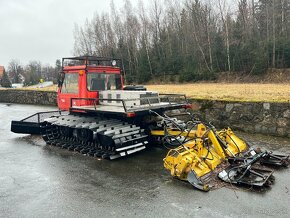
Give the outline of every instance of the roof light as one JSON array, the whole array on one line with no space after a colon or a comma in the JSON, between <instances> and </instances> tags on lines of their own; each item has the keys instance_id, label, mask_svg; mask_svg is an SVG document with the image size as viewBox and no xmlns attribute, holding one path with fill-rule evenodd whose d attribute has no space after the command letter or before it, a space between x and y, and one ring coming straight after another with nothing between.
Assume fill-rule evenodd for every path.
<instances>
[{"instance_id":1,"label":"roof light","mask_svg":"<svg viewBox=\"0 0 290 218\"><path fill-rule=\"evenodd\" d=\"M114 68L117 64L116 60L112 60L112 66L114 66Z\"/></svg>"}]
</instances>

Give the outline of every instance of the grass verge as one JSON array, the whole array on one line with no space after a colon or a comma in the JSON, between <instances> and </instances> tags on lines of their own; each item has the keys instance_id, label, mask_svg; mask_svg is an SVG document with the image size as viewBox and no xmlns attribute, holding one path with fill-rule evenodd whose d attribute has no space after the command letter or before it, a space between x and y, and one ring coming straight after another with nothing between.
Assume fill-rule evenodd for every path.
<instances>
[{"instance_id":1,"label":"grass verge","mask_svg":"<svg viewBox=\"0 0 290 218\"><path fill-rule=\"evenodd\" d=\"M290 102L290 84L255 84L250 83L246 84L212 83L195 83L193 84L181 84L159 85L146 85L148 90L156 91L160 93L167 93L186 94L188 98L196 99L213 100L233 101L252 102Z\"/></svg>"},{"instance_id":2,"label":"grass verge","mask_svg":"<svg viewBox=\"0 0 290 218\"><path fill-rule=\"evenodd\" d=\"M185 94L188 98L206 100L238 101L243 102L290 102L290 84L268 84L250 83L246 84L232 83L192 83L190 84L179 84L157 85L146 85L147 89L151 91L155 91L166 94L166 93ZM54 86L43 88L25 87L17 90L26 90L49 91L56 91L58 86L54 85Z\"/></svg>"}]
</instances>

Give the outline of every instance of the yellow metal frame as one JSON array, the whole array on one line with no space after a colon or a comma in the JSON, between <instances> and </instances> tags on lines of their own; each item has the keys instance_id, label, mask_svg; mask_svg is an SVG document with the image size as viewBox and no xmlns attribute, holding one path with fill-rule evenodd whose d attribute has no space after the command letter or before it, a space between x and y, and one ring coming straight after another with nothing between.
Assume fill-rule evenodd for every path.
<instances>
[{"instance_id":1,"label":"yellow metal frame","mask_svg":"<svg viewBox=\"0 0 290 218\"><path fill-rule=\"evenodd\" d=\"M170 171L172 176L186 181L189 172L193 170L197 178L199 178L211 172L224 161L229 157L235 156L247 150L247 144L233 133L230 128L219 131L218 132L212 129L207 129L204 124L198 124L195 130L187 131L181 131L177 129L159 130L152 130L150 135L160 137L167 135L174 136L182 136L187 138L186 143L174 149L170 150L164 160L164 167Z\"/></svg>"}]
</instances>

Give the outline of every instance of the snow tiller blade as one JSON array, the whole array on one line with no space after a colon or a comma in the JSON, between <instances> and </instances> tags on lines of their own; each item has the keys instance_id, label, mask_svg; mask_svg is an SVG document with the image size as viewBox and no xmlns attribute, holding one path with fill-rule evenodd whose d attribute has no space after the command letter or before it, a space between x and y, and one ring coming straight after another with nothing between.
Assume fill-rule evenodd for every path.
<instances>
[{"instance_id":1,"label":"snow tiller blade","mask_svg":"<svg viewBox=\"0 0 290 218\"><path fill-rule=\"evenodd\" d=\"M207 192L208 191L210 190L210 186L208 184L204 184L201 180L202 179L198 178L194 172L195 171L191 171L188 173L187 180L187 181L197 189L203 191Z\"/></svg>"}]
</instances>

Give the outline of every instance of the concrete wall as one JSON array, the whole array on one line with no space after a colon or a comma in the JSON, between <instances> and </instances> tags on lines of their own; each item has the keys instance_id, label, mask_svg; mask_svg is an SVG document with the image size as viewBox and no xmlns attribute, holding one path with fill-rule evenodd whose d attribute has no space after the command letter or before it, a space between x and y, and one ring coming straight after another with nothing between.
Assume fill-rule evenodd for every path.
<instances>
[{"instance_id":1,"label":"concrete wall","mask_svg":"<svg viewBox=\"0 0 290 218\"><path fill-rule=\"evenodd\" d=\"M10 103L29 104L52 105L57 105L57 92L40 91L20 90L10 89L8 90L0 90L0 102Z\"/></svg>"},{"instance_id":2,"label":"concrete wall","mask_svg":"<svg viewBox=\"0 0 290 218\"><path fill-rule=\"evenodd\" d=\"M192 100L193 109L203 120L207 121L211 121L217 127L221 128L226 127L230 127L235 130L239 130L252 133L259 133L277 136L290 137L290 103L257 103L236 102L214 101Z\"/></svg>"},{"instance_id":3,"label":"concrete wall","mask_svg":"<svg viewBox=\"0 0 290 218\"><path fill-rule=\"evenodd\" d=\"M290 103L257 103L233 102L219 101L197 100L191 100L194 111L200 118L206 121L211 121L217 128L230 127L234 130L239 130L247 132L267 134L277 136L290 137ZM12 90L0 90L0 102L27 104L56 105L57 99L57 92L30 91L16 90L10 89Z\"/></svg>"}]
</instances>

